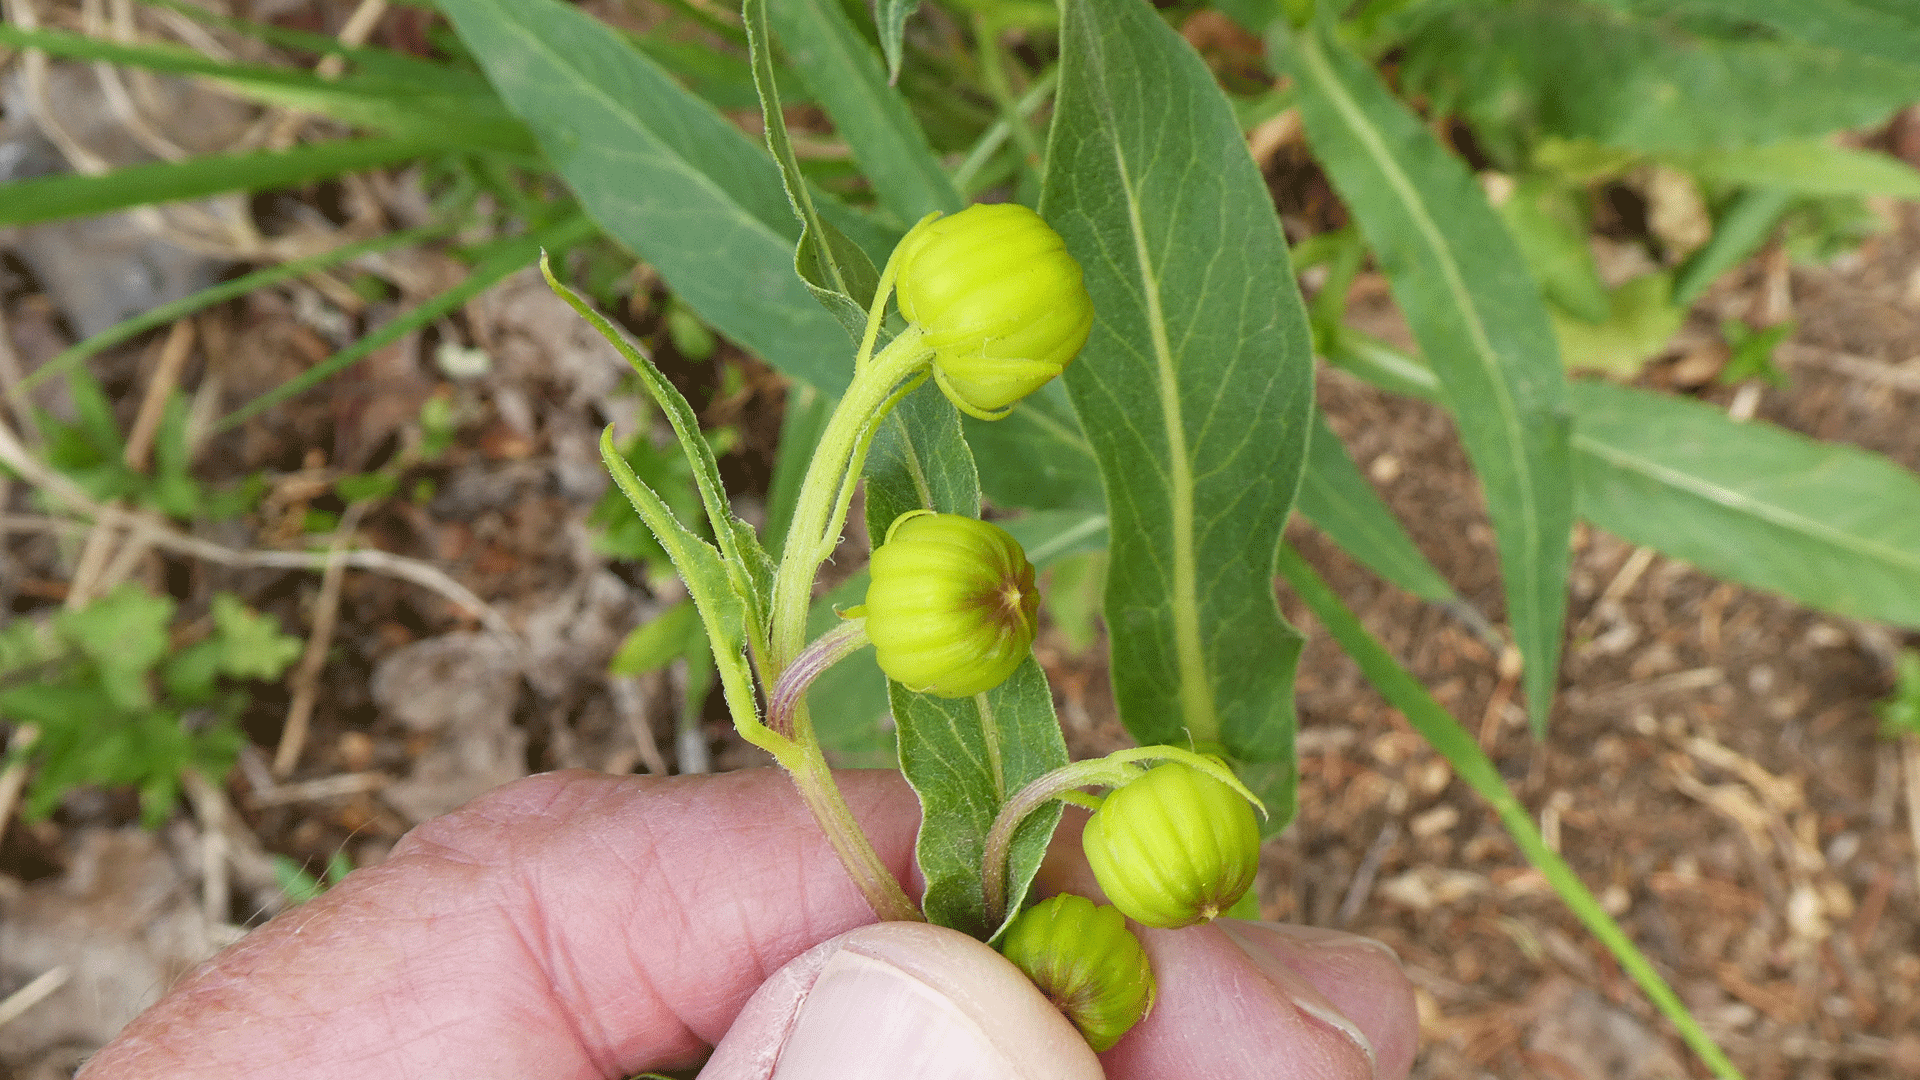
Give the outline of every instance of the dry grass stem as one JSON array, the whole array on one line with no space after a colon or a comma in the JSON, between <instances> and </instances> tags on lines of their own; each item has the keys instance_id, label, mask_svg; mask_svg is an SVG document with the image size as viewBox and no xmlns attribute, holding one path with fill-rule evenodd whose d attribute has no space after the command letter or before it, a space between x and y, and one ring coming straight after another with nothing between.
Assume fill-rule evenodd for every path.
<instances>
[{"instance_id":1,"label":"dry grass stem","mask_svg":"<svg viewBox=\"0 0 1920 1080\"><path fill-rule=\"evenodd\" d=\"M333 635L344 577L347 546L369 503L357 502L347 508L327 550L320 591L315 605L312 628L301 661L292 678L292 699L272 765L272 772L276 779L283 779L292 773L304 749L313 710L318 697L319 679Z\"/></svg>"}]
</instances>

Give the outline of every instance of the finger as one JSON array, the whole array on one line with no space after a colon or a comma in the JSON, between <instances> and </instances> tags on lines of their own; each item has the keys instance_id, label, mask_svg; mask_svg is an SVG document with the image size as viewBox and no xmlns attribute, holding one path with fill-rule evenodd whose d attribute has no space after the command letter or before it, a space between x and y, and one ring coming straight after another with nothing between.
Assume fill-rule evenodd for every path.
<instances>
[{"instance_id":1,"label":"finger","mask_svg":"<svg viewBox=\"0 0 1920 1080\"><path fill-rule=\"evenodd\" d=\"M1412 986L1393 950L1373 939L1312 927L1225 920L1239 944L1254 957L1264 952L1307 981L1333 1008L1356 1024L1372 1047L1377 1080L1403 1080L1409 1073L1417 1049L1418 1018Z\"/></svg>"},{"instance_id":2,"label":"finger","mask_svg":"<svg viewBox=\"0 0 1920 1080\"><path fill-rule=\"evenodd\" d=\"M1370 939L1314 928L1223 919L1207 926L1174 931L1146 929L1135 924L1153 964L1160 995L1147 1019L1101 1059L1115 1080L1173 1075L1265 1075L1274 1060L1300 1064L1302 1076L1380 1080L1405 1080L1417 1048L1418 1024L1411 985L1391 949ZM1037 893L1071 892L1106 901L1084 858L1079 840L1088 812L1069 807L1036 883Z\"/></svg>"},{"instance_id":3,"label":"finger","mask_svg":"<svg viewBox=\"0 0 1920 1080\"><path fill-rule=\"evenodd\" d=\"M789 963L751 999L700 1075L703 1080L899 1080L903 1077L970 1080L1102 1080L1100 1063L1078 1032L1020 971L982 943L956 931L926 924L886 923L860 928L825 942Z\"/></svg>"},{"instance_id":4,"label":"finger","mask_svg":"<svg viewBox=\"0 0 1920 1080\"><path fill-rule=\"evenodd\" d=\"M590 1078L689 1064L720 1038L754 988L790 959L817 943L874 918L783 774L756 770L719 776L649 780L570 772L533 777L508 786L411 832L381 865L354 873L329 893L273 921L190 976L97 1056L81 1074L89 1080L189 1075L206 1078L421 1076ZM839 773L844 797L892 872L907 881L919 808L897 772Z\"/></svg>"},{"instance_id":5,"label":"finger","mask_svg":"<svg viewBox=\"0 0 1920 1080\"><path fill-rule=\"evenodd\" d=\"M1139 1080L1176 1075L1233 1077L1281 1074L1317 1080L1374 1080L1376 1054L1367 1035L1310 983L1259 947L1249 950L1234 919L1175 930L1146 930L1141 934L1155 972L1159 993L1151 1013L1113 1048L1100 1056L1112 1080Z\"/></svg>"}]
</instances>

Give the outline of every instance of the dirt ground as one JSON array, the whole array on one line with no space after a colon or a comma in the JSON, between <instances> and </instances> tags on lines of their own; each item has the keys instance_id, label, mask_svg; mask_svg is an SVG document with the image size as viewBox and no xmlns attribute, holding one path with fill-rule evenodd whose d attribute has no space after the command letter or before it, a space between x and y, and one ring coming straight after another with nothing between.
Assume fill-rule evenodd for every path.
<instances>
[{"instance_id":1,"label":"dirt ground","mask_svg":"<svg viewBox=\"0 0 1920 1080\"><path fill-rule=\"evenodd\" d=\"M676 739L676 674L610 680L604 666L625 633L671 601L671 588L594 551L587 516L606 484L594 443L601 424L637 415L618 361L529 273L312 392L198 448L199 475L224 480L266 469L274 483L259 513L199 528L190 545L110 533L108 568L202 607L215 591L230 590L304 638L323 626L319 667L257 692L243 722L253 743L223 790L195 789L165 828L143 832L127 793L76 792L48 822L8 821L0 838L0 997L32 1004L0 1019L0 1080L62 1077L175 976L286 903L269 857L282 854L315 872L337 853L368 866L410 826L525 772L574 765L620 772L701 767ZM1561 696L1544 743L1527 733L1511 669L1465 624L1383 585L1302 524L1288 534L1372 629L1473 730L1557 846L1740 1066L1755 1080L1920 1076L1920 870L1907 811L1920 771L1879 735L1872 705L1891 691L1893 657L1920 637L1824 615L1731 585L1583 526L1577 533ZM1704 1074L1631 983L1521 859L1496 820L1283 592L1282 606L1310 638L1299 675L1301 797L1296 823L1269 847L1261 887L1266 916L1368 933L1397 949L1417 984L1425 1039L1415 1076L1633 1080ZM1855 442L1920 471L1920 209L1902 207L1894 230L1826 268L1794 267L1771 251L1714 288L1676 344L1642 379L1822 438ZM425 247L362 262L392 293L367 301L337 278L296 280L198 315L179 385L229 410L458 277L449 256ZM1319 398L1348 447L1460 595L1499 622L1498 567L1475 484L1445 414L1324 370ZM22 229L0 239L0 351L28 373L102 318L87 276L127 261L127 239ZM776 378L725 343L712 363L687 359L673 343L664 290L643 277L623 318L712 424L735 424L743 436L724 468L751 508L763 496L784 394ZM108 580L79 570L90 533L47 518L24 484L0 485L0 618L40 617ZM401 175L227 206L291 235L338 239L418 221L420 202ZM1076 754L1119 745L1104 668L1049 629L1039 644ZM1720 317L1799 320L1782 356L1786 389L1708 385ZM446 455L408 467L400 496L350 510L330 483L405 451L422 404L439 397L458 432ZM165 332L104 354L92 364L128 424L167 353ZM301 549L311 510L343 516L355 545L383 554L324 576L324 550L291 568L249 554ZM711 713L697 747L720 769L755 760ZM193 260L154 258L153 289L217 272ZM490 357L485 372L455 374L462 349ZM1354 303L1378 306L1379 281L1362 278Z\"/></svg>"}]
</instances>

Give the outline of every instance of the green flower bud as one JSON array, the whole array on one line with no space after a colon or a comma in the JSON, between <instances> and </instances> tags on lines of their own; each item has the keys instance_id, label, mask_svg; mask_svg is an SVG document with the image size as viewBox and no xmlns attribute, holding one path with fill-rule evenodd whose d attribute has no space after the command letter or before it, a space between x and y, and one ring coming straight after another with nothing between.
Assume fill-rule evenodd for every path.
<instances>
[{"instance_id":1,"label":"green flower bud","mask_svg":"<svg viewBox=\"0 0 1920 1080\"><path fill-rule=\"evenodd\" d=\"M1172 762L1158 766L1108 794L1083 832L1083 849L1099 884L1116 906L1129 917L1149 926L1172 928L1208 921L1228 911L1252 885L1258 866L1261 833L1247 799L1222 782L1186 764Z\"/></svg>"},{"instance_id":2,"label":"green flower bud","mask_svg":"<svg viewBox=\"0 0 1920 1080\"><path fill-rule=\"evenodd\" d=\"M1021 913L1008 928L999 947L1076 1026L1096 1052L1109 1049L1151 1010L1157 989L1148 959L1119 910L1067 893L1047 899Z\"/></svg>"},{"instance_id":3,"label":"green flower bud","mask_svg":"<svg viewBox=\"0 0 1920 1080\"><path fill-rule=\"evenodd\" d=\"M864 607L867 634L874 645L877 662L887 676L913 690L950 698L968 697L1002 684L1028 655L1035 636L1038 599L1033 570L1018 542L999 527L970 517L921 510L902 515L890 527L884 542L871 556L871 580Z\"/></svg>"},{"instance_id":4,"label":"green flower bud","mask_svg":"<svg viewBox=\"0 0 1920 1080\"><path fill-rule=\"evenodd\" d=\"M1058 375L1087 342L1094 315L1079 264L1067 253L1062 238L1033 211L1018 204L979 204L947 217L924 220L901 241L896 282L900 310L934 353L934 376L942 390L960 410L984 419L996 419L1022 398Z\"/></svg>"}]
</instances>

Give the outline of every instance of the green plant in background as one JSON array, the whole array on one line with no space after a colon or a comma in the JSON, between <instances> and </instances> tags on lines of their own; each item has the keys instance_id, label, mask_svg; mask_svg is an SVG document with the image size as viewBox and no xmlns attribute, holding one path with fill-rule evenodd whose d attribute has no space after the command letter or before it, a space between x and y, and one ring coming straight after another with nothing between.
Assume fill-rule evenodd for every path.
<instances>
[{"instance_id":1,"label":"green plant in background","mask_svg":"<svg viewBox=\"0 0 1920 1080\"><path fill-rule=\"evenodd\" d=\"M312 900L340 881L353 870L352 859L343 850L332 853L318 878L307 872L301 863L285 855L275 854L272 858L273 873L289 906L295 906Z\"/></svg>"},{"instance_id":2,"label":"green plant in background","mask_svg":"<svg viewBox=\"0 0 1920 1080\"><path fill-rule=\"evenodd\" d=\"M1882 723L1882 735L1892 739L1903 735L1920 736L1920 651L1904 650L1897 663L1896 683L1893 693L1877 707Z\"/></svg>"},{"instance_id":3,"label":"green plant in background","mask_svg":"<svg viewBox=\"0 0 1920 1080\"><path fill-rule=\"evenodd\" d=\"M943 52L904 32L914 4L883 1L871 25L854 5L746 2L740 22L676 7L732 50L613 30L559 0L439 0L456 33L443 63L247 26L248 33L347 61L340 80L44 31L0 27L0 43L211 79L258 100L321 111L372 134L277 154L171 163L0 187L0 225L296 181L399 160L427 159L453 225L487 192L505 236L468 252L470 277L220 422L228 426L322 380L519 268L540 245L556 253L601 234L648 262L672 293L668 330L689 357L717 332L793 380L762 543L733 513L690 409L636 352L628 356L674 428L685 461L646 442L602 447L623 494L643 511L651 541L626 524L624 552L665 553L696 599L637 632L616 667L633 672L706 648L736 724L788 763L882 916L917 916L834 810L825 749L893 753L924 800L925 916L989 937L1016 911L1052 820L1035 810L1083 785L1123 782L1133 759L1066 766L1043 675L1029 660L979 698L935 699L886 682L857 646L859 578L816 602L809 589L863 479L870 537L915 509L978 517L984 495L1035 567L1099 551L1116 706L1138 741L1217 750L1279 830L1294 810L1292 678L1301 640L1273 603L1276 573L1508 827L1518 846L1718 1075L1734 1071L1658 973L1551 848L1484 752L1279 539L1293 509L1392 585L1474 617L1375 493L1312 403L1313 356L1450 411L1481 484L1500 556L1505 633L1523 656L1525 703L1537 733L1548 733L1566 604L1569 532L1576 518L1714 573L1828 611L1920 628L1920 479L1891 461L1643 390L1566 376L1568 366L1632 373L1715 281L1778 235L1797 257L1824 257L1863 234L1866 196L1920 197L1920 175L1892 158L1834 144L1831 133L1880 122L1920 85L1920 15L1887 0L1383 0L1354 4L1225 0L1217 6L1263 40L1284 91L1236 85L1232 96L1155 10L1134 0L1079 0L954 11L971 51ZM963 387L958 411L930 385L906 391L918 330L889 315L885 265L910 227L988 192L1034 206L1082 272L1094 316L1079 358L1003 399ZM1296 108L1311 152L1354 224L1288 248L1242 131ZM1587 240L1600 198L1624 189L1692 208L1685 228L1654 227L1645 274L1605 281ZM1386 276L1418 348L1409 355L1346 325L1346 288L1369 262ZM1780 328L1728 332L1728 377L1766 376ZM814 104L834 125L832 148L795 147L781 104ZM163 320L300 271L288 263L172 305ZM108 466L114 455L67 433L70 471ZM1465 123L1472 162L1432 133L1450 116ZM764 147L721 115L760 107ZM1311 306L1301 302L1295 271L1327 271ZM572 195L550 206L534 195L551 170ZM47 366L73 371L97 340ZM1393 55L1391 85L1372 61Z\"/></svg>"},{"instance_id":4,"label":"green plant in background","mask_svg":"<svg viewBox=\"0 0 1920 1080\"><path fill-rule=\"evenodd\" d=\"M272 618L254 613L229 593L215 594L205 626L174 628L175 602L126 583L84 607L65 611L45 625L21 618L0 629L0 715L37 727L37 738L9 755L35 766L23 808L29 818L45 818L72 788L87 785L132 785L139 791L144 824L156 828L172 813L184 773L196 770L215 782L224 777L246 739L235 722L250 700L244 683L277 679L301 652L301 640L283 634ZM198 634L198 640L178 647L175 633Z\"/></svg>"}]
</instances>

